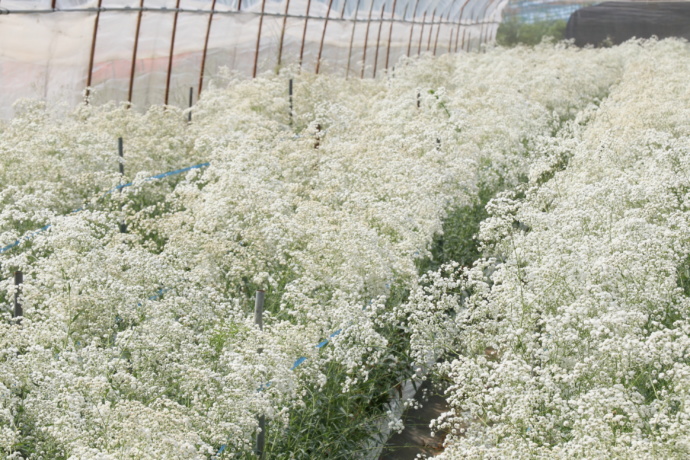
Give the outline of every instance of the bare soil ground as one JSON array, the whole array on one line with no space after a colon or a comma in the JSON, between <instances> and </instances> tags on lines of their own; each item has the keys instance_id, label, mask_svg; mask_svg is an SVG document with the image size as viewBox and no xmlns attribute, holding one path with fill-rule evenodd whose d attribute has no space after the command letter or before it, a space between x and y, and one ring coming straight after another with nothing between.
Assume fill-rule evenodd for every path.
<instances>
[{"instance_id":1,"label":"bare soil ground","mask_svg":"<svg viewBox=\"0 0 690 460\"><path fill-rule=\"evenodd\" d=\"M448 410L447 401L426 382L419 390L426 388L429 392L429 398L420 409L408 409L403 416L403 420L405 427L404 431L399 434L395 433L388 441L379 460L414 460L419 453L431 457L442 453L444 433L436 433L436 437L432 437L429 426L430 422Z\"/></svg>"}]
</instances>

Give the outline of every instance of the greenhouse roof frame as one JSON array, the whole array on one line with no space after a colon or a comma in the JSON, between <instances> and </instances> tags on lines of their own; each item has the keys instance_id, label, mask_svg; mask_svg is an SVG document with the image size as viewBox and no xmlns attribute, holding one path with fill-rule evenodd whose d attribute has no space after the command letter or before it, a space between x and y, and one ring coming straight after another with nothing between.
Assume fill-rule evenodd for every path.
<instances>
[{"instance_id":1,"label":"greenhouse roof frame","mask_svg":"<svg viewBox=\"0 0 690 460\"><path fill-rule=\"evenodd\" d=\"M1 0L0 43L14 46L0 45L0 84L9 91L1 97L0 116L9 116L10 97L30 97L77 102L85 91L95 103L113 100L131 103L143 107L159 103L186 106L189 87L194 87L198 97L210 77L222 66L247 77L293 64L306 71L335 73L345 76L373 77L389 68L402 56L475 50L494 39L506 0L19 0Z\"/></svg>"}]
</instances>

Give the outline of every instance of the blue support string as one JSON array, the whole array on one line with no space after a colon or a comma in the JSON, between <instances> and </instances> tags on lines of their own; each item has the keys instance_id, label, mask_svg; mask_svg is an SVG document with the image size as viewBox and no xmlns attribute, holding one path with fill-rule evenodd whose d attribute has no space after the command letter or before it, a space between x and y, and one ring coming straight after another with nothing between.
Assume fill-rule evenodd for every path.
<instances>
[{"instance_id":1,"label":"blue support string","mask_svg":"<svg viewBox=\"0 0 690 460\"><path fill-rule=\"evenodd\" d=\"M181 174L196 169L207 167L211 164L207 162L176 170L152 176L143 180L146 182L161 179L171 176ZM51 227L51 223L41 228L25 235L12 243L0 249L0 255L10 250L19 245L23 242L31 239L37 235L47 230ZM131 181L130 183L119 185L103 194L101 197L102 198L114 192L134 185ZM83 206L72 211L71 214L77 213L82 211L86 208Z\"/></svg>"},{"instance_id":2,"label":"blue support string","mask_svg":"<svg viewBox=\"0 0 690 460\"><path fill-rule=\"evenodd\" d=\"M39 229L27 234L24 236L18 239L12 243L0 249L0 254L8 251L19 245L24 241L29 240L41 233L47 230L52 226L49 224Z\"/></svg>"},{"instance_id":3,"label":"blue support string","mask_svg":"<svg viewBox=\"0 0 690 460\"><path fill-rule=\"evenodd\" d=\"M147 182L151 181L165 178L171 176L181 174L187 172L191 170L207 167L211 164L207 162L199 164L164 173L163 173L146 178L143 182ZM128 183L119 185L110 190L106 192L103 196L106 196L120 190L134 185L133 181Z\"/></svg>"},{"instance_id":4,"label":"blue support string","mask_svg":"<svg viewBox=\"0 0 690 460\"><path fill-rule=\"evenodd\" d=\"M294 363L290 370L293 370L299 366L307 360L307 358L305 357L299 357Z\"/></svg>"}]
</instances>

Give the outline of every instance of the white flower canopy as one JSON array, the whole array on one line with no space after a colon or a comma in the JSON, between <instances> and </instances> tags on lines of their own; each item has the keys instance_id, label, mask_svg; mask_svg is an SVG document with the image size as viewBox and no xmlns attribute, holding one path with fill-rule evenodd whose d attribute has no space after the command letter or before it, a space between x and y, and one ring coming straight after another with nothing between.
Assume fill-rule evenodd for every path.
<instances>
[{"instance_id":1,"label":"white flower canopy","mask_svg":"<svg viewBox=\"0 0 690 460\"><path fill-rule=\"evenodd\" d=\"M186 106L191 92L196 97L221 66L248 77L297 63L307 71L326 72L351 77L371 77L393 66L402 55L415 56L425 52L440 54L480 48L480 44L494 40L503 9L509 0L0 0L0 117L6 118L12 114L11 104L19 97L39 97L51 102L62 101L70 105L79 102L86 87L94 88L93 101L129 101L140 107L161 103Z\"/></svg>"}]
</instances>

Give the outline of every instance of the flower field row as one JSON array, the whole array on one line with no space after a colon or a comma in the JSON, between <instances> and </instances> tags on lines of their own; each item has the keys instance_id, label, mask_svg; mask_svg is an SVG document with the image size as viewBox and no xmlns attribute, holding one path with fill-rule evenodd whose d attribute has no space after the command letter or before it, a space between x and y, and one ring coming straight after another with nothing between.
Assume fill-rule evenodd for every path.
<instances>
[{"instance_id":1,"label":"flower field row","mask_svg":"<svg viewBox=\"0 0 690 460\"><path fill-rule=\"evenodd\" d=\"M447 384L451 411L435 422L437 428L449 431L444 458L564 458L686 458L690 455L689 418L690 389L689 216L690 141L687 42L665 41L622 45L619 52L628 53L621 80L597 109L576 118L562 134L545 140L540 150L550 152L532 165L529 182L500 195L488 205L490 216L483 224L479 237L486 257L470 269L445 268L428 279L425 298L419 293L415 306L445 310L447 323L436 327L454 340L455 358L439 365L440 376Z\"/></svg>"},{"instance_id":2,"label":"flower field row","mask_svg":"<svg viewBox=\"0 0 690 460\"><path fill-rule=\"evenodd\" d=\"M605 50L583 50L547 45L535 49L491 50L486 53L401 62L387 78L361 81L283 73L247 81L221 77L195 107L192 124L176 109L153 108L143 116L123 107L86 105L65 116L24 101L17 117L0 127L0 243L3 247L30 231L52 223L48 231L1 255L0 301L9 308L15 293L11 272L23 270L21 325L6 310L0 323L0 452L8 458L133 459L250 458L258 416L265 415L269 425L267 452L271 458L366 458L367 452L357 450L385 412L388 391L436 352L425 349L446 332L440 314L432 329L410 309L418 303L419 267L432 256L432 246L452 210L476 204L482 192L517 188L537 167L554 163L549 146L574 131L625 74L627 58L642 53L634 46ZM253 295L264 288L267 300L263 332L253 325ZM210 166L149 183L146 176L206 161ZM117 137L124 138L124 179L118 173ZM295 79L294 109L291 115L286 86L290 75ZM103 192L131 179L135 185L104 197ZM314 347L336 330L343 330L324 347ZM291 368L298 357L306 358L296 370ZM464 342L450 336L448 346Z\"/></svg>"}]
</instances>

